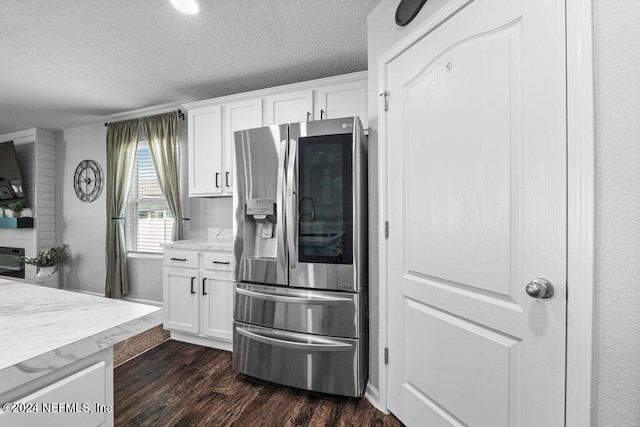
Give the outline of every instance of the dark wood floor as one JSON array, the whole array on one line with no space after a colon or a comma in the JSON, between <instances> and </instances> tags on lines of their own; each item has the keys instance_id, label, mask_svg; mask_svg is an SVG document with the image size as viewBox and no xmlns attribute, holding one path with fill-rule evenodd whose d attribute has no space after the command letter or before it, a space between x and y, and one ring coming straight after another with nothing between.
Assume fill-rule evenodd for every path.
<instances>
[{"instance_id":1,"label":"dark wood floor","mask_svg":"<svg viewBox=\"0 0 640 427\"><path fill-rule=\"evenodd\" d=\"M344 398L303 391L273 384L237 374L231 370L231 353L170 340L121 365L114 370L115 426L313 426L403 426L393 415L385 415L373 407L365 398L359 399Z\"/></svg>"}]
</instances>

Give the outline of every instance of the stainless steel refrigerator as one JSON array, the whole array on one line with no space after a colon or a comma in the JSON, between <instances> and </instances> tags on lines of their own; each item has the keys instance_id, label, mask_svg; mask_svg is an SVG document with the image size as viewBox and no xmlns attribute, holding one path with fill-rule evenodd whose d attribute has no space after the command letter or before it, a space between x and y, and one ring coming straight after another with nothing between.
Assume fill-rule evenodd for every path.
<instances>
[{"instance_id":1,"label":"stainless steel refrigerator","mask_svg":"<svg viewBox=\"0 0 640 427\"><path fill-rule=\"evenodd\" d=\"M234 270L235 292L233 350L233 369L250 376L303 389L348 396L361 396L365 387L368 369L367 274L367 181L366 138L359 119L355 117L278 125L235 132L236 189L234 195Z\"/></svg>"}]
</instances>

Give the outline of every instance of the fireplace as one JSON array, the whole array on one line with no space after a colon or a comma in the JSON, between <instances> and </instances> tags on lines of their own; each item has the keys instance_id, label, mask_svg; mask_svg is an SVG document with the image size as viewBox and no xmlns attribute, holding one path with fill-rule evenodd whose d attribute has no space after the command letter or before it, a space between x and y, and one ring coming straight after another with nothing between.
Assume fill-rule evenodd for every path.
<instances>
[{"instance_id":1,"label":"fireplace","mask_svg":"<svg viewBox=\"0 0 640 427\"><path fill-rule=\"evenodd\" d=\"M25 252L24 248L0 247L0 276L6 276L20 278L25 278L25 267L24 262L19 259L19 257L24 256Z\"/></svg>"}]
</instances>

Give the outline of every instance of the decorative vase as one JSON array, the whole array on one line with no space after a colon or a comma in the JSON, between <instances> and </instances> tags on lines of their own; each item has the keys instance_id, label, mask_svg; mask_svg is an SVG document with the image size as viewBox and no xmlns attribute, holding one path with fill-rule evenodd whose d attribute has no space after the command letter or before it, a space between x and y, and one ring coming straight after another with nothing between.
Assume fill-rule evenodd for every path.
<instances>
[{"instance_id":1,"label":"decorative vase","mask_svg":"<svg viewBox=\"0 0 640 427\"><path fill-rule=\"evenodd\" d=\"M36 284L41 285L45 285L49 277L50 277L54 274L56 270L56 266L45 266L43 267L39 267L38 270L36 277Z\"/></svg>"}]
</instances>

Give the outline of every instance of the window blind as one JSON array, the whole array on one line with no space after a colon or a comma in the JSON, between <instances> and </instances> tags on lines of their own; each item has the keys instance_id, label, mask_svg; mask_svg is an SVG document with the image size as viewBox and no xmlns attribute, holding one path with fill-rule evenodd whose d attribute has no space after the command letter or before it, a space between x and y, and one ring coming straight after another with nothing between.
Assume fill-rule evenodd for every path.
<instances>
[{"instance_id":1,"label":"window blind","mask_svg":"<svg viewBox=\"0 0 640 427\"><path fill-rule=\"evenodd\" d=\"M161 190L146 141L140 141L138 145L137 154L128 202L125 227L128 252L161 252L160 243L171 241L171 236L174 220Z\"/></svg>"}]
</instances>

